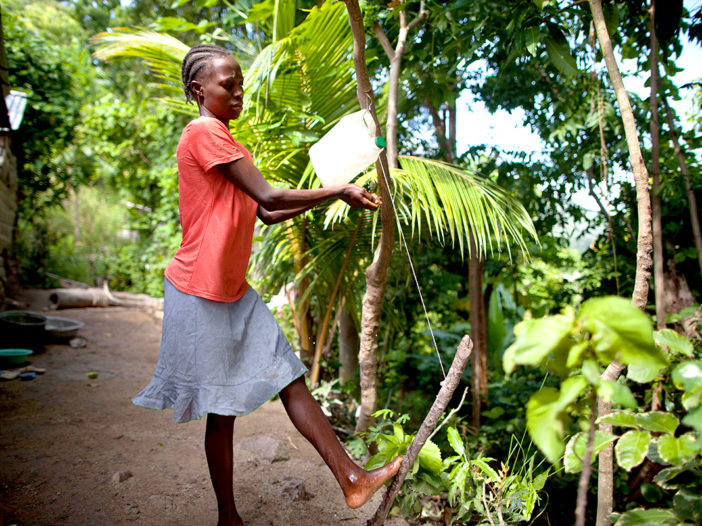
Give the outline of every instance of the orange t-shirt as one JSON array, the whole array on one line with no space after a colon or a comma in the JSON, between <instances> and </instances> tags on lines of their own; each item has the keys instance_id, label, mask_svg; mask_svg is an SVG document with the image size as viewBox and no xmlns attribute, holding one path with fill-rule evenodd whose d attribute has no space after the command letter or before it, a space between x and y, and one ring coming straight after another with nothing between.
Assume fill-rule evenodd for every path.
<instances>
[{"instance_id":1,"label":"orange t-shirt","mask_svg":"<svg viewBox=\"0 0 702 526\"><path fill-rule=\"evenodd\" d=\"M250 153L234 139L225 125L215 118L201 117L190 122L183 130L177 149L177 157L179 180L179 210L183 236L181 245L165 272L167 279L180 291L196 296L222 302L230 302L239 299L249 287L245 277L250 256L258 203L222 175L217 166L243 158L252 159Z\"/></svg>"}]
</instances>

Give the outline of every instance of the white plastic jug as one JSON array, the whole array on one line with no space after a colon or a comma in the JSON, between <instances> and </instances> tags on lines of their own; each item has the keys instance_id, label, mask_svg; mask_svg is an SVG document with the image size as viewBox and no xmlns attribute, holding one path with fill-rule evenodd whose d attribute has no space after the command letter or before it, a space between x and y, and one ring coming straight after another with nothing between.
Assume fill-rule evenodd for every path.
<instances>
[{"instance_id":1,"label":"white plastic jug","mask_svg":"<svg viewBox=\"0 0 702 526\"><path fill-rule=\"evenodd\" d=\"M376 127L369 110L362 110L343 117L332 129L310 148L309 155L315 171L324 186L333 186L347 183L371 164L376 161L382 149L376 143ZM380 146L384 146L384 140L379 137Z\"/></svg>"}]
</instances>

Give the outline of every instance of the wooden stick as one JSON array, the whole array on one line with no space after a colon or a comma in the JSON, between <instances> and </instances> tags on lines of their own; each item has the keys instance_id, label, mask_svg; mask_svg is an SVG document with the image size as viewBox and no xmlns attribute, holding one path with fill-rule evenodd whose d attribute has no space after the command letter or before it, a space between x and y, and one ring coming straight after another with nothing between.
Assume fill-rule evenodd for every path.
<instances>
[{"instance_id":1,"label":"wooden stick","mask_svg":"<svg viewBox=\"0 0 702 526\"><path fill-rule=\"evenodd\" d=\"M372 519L367 522L367 526L382 526L405 479L415 462L420 451L448 405L453 394L459 383L473 349L473 342L469 336L465 335L459 345L452 364L445 379L441 384L441 388L432 406L419 429L403 460L399 470Z\"/></svg>"}]
</instances>

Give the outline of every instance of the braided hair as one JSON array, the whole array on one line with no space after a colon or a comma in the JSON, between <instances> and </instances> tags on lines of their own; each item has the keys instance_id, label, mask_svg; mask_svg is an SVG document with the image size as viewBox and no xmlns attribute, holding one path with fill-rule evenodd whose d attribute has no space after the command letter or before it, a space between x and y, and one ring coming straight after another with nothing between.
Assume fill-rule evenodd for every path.
<instances>
[{"instance_id":1,"label":"braided hair","mask_svg":"<svg viewBox=\"0 0 702 526\"><path fill-rule=\"evenodd\" d=\"M191 89L191 84L200 72L205 71L209 68L212 59L217 56L226 56L231 54L223 47L216 45L204 44L192 47L186 55L183 60L181 68L181 75L183 83L186 100L189 103L193 101L195 97Z\"/></svg>"}]
</instances>

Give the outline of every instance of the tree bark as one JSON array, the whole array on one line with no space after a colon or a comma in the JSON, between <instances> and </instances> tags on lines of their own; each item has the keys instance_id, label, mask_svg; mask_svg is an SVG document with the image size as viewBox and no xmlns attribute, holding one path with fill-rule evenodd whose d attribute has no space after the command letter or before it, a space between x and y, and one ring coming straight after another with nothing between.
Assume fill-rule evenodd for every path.
<instances>
[{"instance_id":1,"label":"tree bark","mask_svg":"<svg viewBox=\"0 0 702 526\"><path fill-rule=\"evenodd\" d=\"M480 263L472 233L471 232L469 240L470 245L469 264L469 284L470 318L471 332L476 340L476 344L478 348L478 352L472 353L471 366L471 394L472 406L471 421L473 428L477 431L480 427L480 418L482 407L481 385L482 369L482 362L480 354L481 332L481 314L480 303L482 299L482 285Z\"/></svg>"},{"instance_id":2,"label":"tree bark","mask_svg":"<svg viewBox=\"0 0 702 526\"><path fill-rule=\"evenodd\" d=\"M390 70L388 82L388 98L386 132L387 152L388 165L392 168L398 168L398 142L397 144L399 85L401 70L402 58L406 48L408 36L411 30L428 16L428 12L424 8L424 0L420 1L419 15L408 24L406 11L400 7L399 16L400 26L396 45L394 50L379 24L374 24L374 31L390 61Z\"/></svg>"},{"instance_id":3,"label":"tree bark","mask_svg":"<svg viewBox=\"0 0 702 526\"><path fill-rule=\"evenodd\" d=\"M692 188L690 176L686 160L679 143L677 131L675 126L672 112L664 95L662 99L670 132L674 147L675 152L678 158L682 174L683 174L688 201L688 205L690 212L691 223L700 271L702 275L702 232L698 215L697 204L694 189Z\"/></svg>"},{"instance_id":4,"label":"tree bark","mask_svg":"<svg viewBox=\"0 0 702 526\"><path fill-rule=\"evenodd\" d=\"M648 295L648 281L651 276L652 233L651 228L651 208L648 184L648 174L642 157L632 108L615 59L600 0L589 0L597 35L610 78L616 94L624 126L630 161L634 175L639 225L637 241L637 260L635 282L632 303L642 310L646 307ZM611 445L600 453L599 461L597 526L608 526L612 523L609 517L613 508L613 449ZM624 368L620 363L612 362L603 374L603 379L616 379ZM601 399L598 402L598 413L601 417L611 413L611 404ZM611 426L600 425L600 430L605 431L608 427L611 433Z\"/></svg>"},{"instance_id":5,"label":"tree bark","mask_svg":"<svg viewBox=\"0 0 702 526\"><path fill-rule=\"evenodd\" d=\"M639 229L637 239L637 266L632 303L640 309L644 309L647 303L649 285L648 282L651 276L652 258L651 205L648 184L648 173L641 152L633 111L614 56L611 42L607 30L600 0L588 0L592 11L598 38L613 87L615 91L623 122L631 166L633 171L637 198L637 207L639 223Z\"/></svg>"},{"instance_id":6,"label":"tree bark","mask_svg":"<svg viewBox=\"0 0 702 526\"><path fill-rule=\"evenodd\" d=\"M360 341L356 323L353 317L345 306L341 313L339 335L339 360L341 364L339 371L339 381L342 386L346 384L354 379L359 366L358 357L358 352Z\"/></svg>"},{"instance_id":7,"label":"tree bark","mask_svg":"<svg viewBox=\"0 0 702 526\"><path fill-rule=\"evenodd\" d=\"M651 193L652 209L652 219L654 258L654 288L657 326L659 330L666 327L665 293L664 263L663 258L662 210L660 191L660 162L659 139L658 94L659 79L658 56L658 43L656 38L654 21L656 5L655 0L651 0L650 14L650 98L651 118L650 122L651 144L651 169L652 189Z\"/></svg>"},{"instance_id":8,"label":"tree bark","mask_svg":"<svg viewBox=\"0 0 702 526\"><path fill-rule=\"evenodd\" d=\"M408 473L414 464L421 449L429 437L449 403L453 394L459 383L473 349L473 343L470 337L465 335L459 345L450 368L445 379L441 383L441 388L433 404L418 431L403 460L399 470L372 519L367 522L367 526L379 526L383 524L402 485Z\"/></svg>"},{"instance_id":9,"label":"tree bark","mask_svg":"<svg viewBox=\"0 0 702 526\"><path fill-rule=\"evenodd\" d=\"M387 272L394 244L395 224L390 193L384 174L389 174L388 159L383 151L375 165L378 176L378 189L384 204L381 208L382 233L372 262L366 270L366 291L363 298L361 322L361 340L359 354L361 393L361 408L356 427L356 431L366 431L372 422L372 415L375 411L377 403L377 392L376 385L378 334L383 297L387 280ZM365 32L363 24L363 16L357 0L344 0L346 5L353 36L353 58L357 81L357 97L362 107L368 107L378 130L380 129L374 102L374 97L365 61Z\"/></svg>"}]
</instances>

